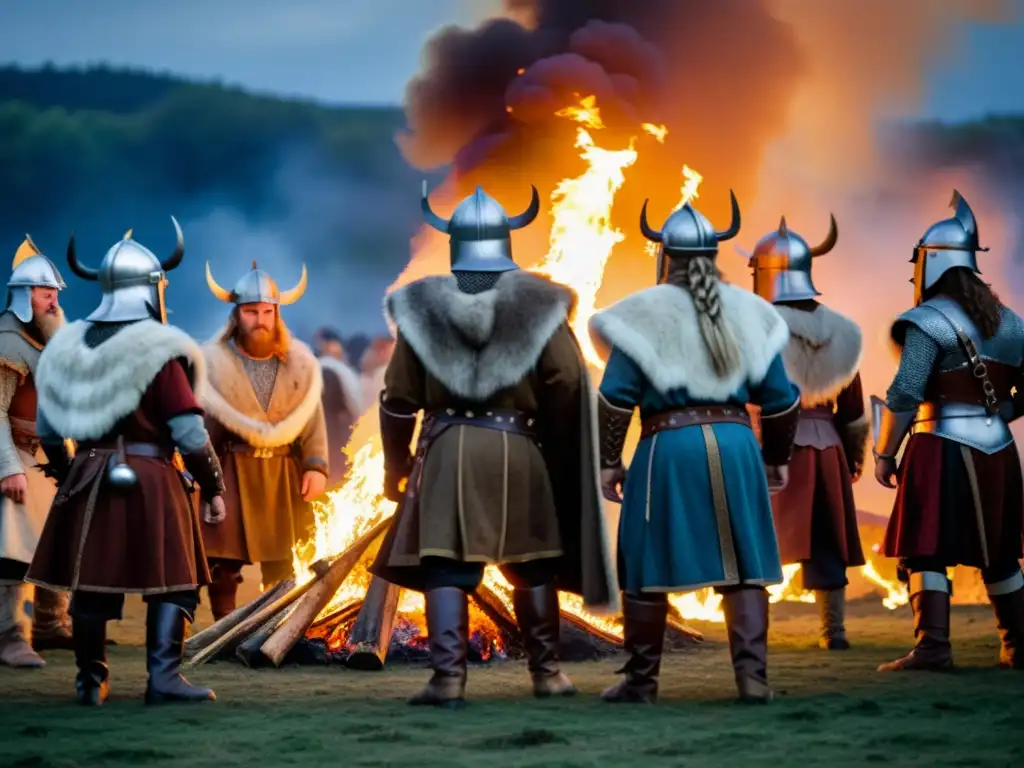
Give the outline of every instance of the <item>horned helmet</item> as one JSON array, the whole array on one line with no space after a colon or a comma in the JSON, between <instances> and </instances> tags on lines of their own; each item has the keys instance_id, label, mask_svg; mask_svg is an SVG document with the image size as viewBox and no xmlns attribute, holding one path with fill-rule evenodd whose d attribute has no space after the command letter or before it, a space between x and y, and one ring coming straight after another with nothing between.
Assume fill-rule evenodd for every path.
<instances>
[{"instance_id":1,"label":"horned helmet","mask_svg":"<svg viewBox=\"0 0 1024 768\"><path fill-rule=\"evenodd\" d=\"M54 289L60 292L67 287L55 264L39 250L27 233L25 239L16 252L12 265L12 274L7 284L8 292L7 308L23 323L27 323L34 319L31 300L33 288L37 287Z\"/></svg>"},{"instance_id":2,"label":"horned helmet","mask_svg":"<svg viewBox=\"0 0 1024 768\"><path fill-rule=\"evenodd\" d=\"M915 305L920 304L924 293L936 283L943 274L954 268L966 268L977 274L981 274L977 261L977 252L987 252L989 248L980 247L977 223L972 210L959 191L954 189L950 205L955 215L930 226L916 246L911 261L916 266L912 282L915 288Z\"/></svg>"},{"instance_id":3,"label":"horned helmet","mask_svg":"<svg viewBox=\"0 0 1024 768\"><path fill-rule=\"evenodd\" d=\"M749 258L748 266L753 270L754 292L766 300L773 303L813 299L820 295L812 281L812 260L833 250L837 242L838 232L834 215L830 215L829 229L825 238L819 245L811 247L803 237L789 229L785 217L781 217L777 230L765 236L758 242Z\"/></svg>"},{"instance_id":4,"label":"horned helmet","mask_svg":"<svg viewBox=\"0 0 1024 768\"><path fill-rule=\"evenodd\" d=\"M731 215L731 224L726 230L716 231L711 222L688 202L671 214L665 222L660 232L649 227L647 216L647 207L649 201L645 200L641 211L640 226L643 235L649 240L660 244L657 265L657 279L659 283L666 279L669 261L674 257L702 255L713 257L717 255L719 242L731 239L737 235L740 229L741 221L740 209L734 192L730 189Z\"/></svg>"},{"instance_id":5,"label":"horned helmet","mask_svg":"<svg viewBox=\"0 0 1024 768\"><path fill-rule=\"evenodd\" d=\"M264 303L282 306L294 303L300 299L307 289L308 277L306 266L302 265L302 272L298 282L292 289L280 291L277 284L268 273L258 268L254 259L250 270L241 277L230 291L221 287L213 277L209 262L206 265L206 276L208 287L215 297L224 302L240 306L245 304Z\"/></svg>"}]
</instances>

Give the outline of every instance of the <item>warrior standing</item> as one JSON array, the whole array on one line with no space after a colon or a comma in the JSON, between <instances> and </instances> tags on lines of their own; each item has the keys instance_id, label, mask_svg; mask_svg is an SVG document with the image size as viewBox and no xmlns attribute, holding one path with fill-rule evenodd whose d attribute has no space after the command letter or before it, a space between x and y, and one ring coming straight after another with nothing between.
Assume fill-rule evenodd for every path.
<instances>
[{"instance_id":1,"label":"warrior standing","mask_svg":"<svg viewBox=\"0 0 1024 768\"><path fill-rule=\"evenodd\" d=\"M576 300L572 290L518 268L512 257L510 232L531 224L540 209L536 189L528 210L512 218L480 188L459 204L449 221L432 212L424 186L422 206L429 225L450 235L451 276L432 276L407 285L386 297L385 311L397 329L397 342L379 399L380 428L385 458L385 494L400 505L372 571L386 581L425 593L432 678L410 705L457 706L463 701L467 674L468 594L479 586L486 564L498 565L513 587L513 608L524 638L535 697L570 695L576 691L559 667L559 588L581 594L594 611L615 601L607 559L596 460L596 437L590 428L590 386L581 353L568 323ZM419 412L424 413L415 457L409 451Z\"/></svg>"},{"instance_id":2,"label":"warrior standing","mask_svg":"<svg viewBox=\"0 0 1024 768\"><path fill-rule=\"evenodd\" d=\"M733 195L731 227L720 232L688 203L671 215L660 232L648 227L645 202L640 221L644 237L660 244L656 286L629 296L591 318L591 334L596 348L608 355L599 398L602 483L606 498L622 504L618 542L619 582L624 594L625 646L630 657L624 669L626 679L603 693L606 702L656 702L668 606L667 594L714 586L722 596L736 683L742 700L765 701L772 697L767 678L768 595L764 587L783 581L769 493L785 485L799 409L799 392L787 377L781 354L789 338L786 323L768 301L721 281L715 262L719 242L737 235L741 212ZM621 458L625 438L635 408L640 410L642 431L628 477ZM749 402L761 406L762 448L758 443L745 407Z\"/></svg>"},{"instance_id":3,"label":"warrior standing","mask_svg":"<svg viewBox=\"0 0 1024 768\"><path fill-rule=\"evenodd\" d=\"M57 294L66 287L58 269L27 236L14 257L6 310L0 316L0 490L4 494L0 502L0 664L25 668L45 667L45 661L34 651L45 647L68 647L70 636L67 614L68 594L40 588L35 590L24 579L55 493L55 485L39 464L45 462L36 432L36 392L34 376L42 348L64 322ZM34 618L26 609L34 604Z\"/></svg>"},{"instance_id":4,"label":"warrior standing","mask_svg":"<svg viewBox=\"0 0 1024 768\"><path fill-rule=\"evenodd\" d=\"M147 605L146 637L148 680L145 703L213 700L213 691L192 687L179 673L187 622L192 623L199 599L197 587L210 581L190 481L174 467L176 448L191 478L199 483L210 521L223 517L221 472L193 392L203 379L204 365L199 346L182 330L166 324L166 274L181 262L185 247L176 220L177 248L163 262L130 235L109 249L97 270L78 262L73 236L66 255L72 272L83 279L100 282L102 303L87 319L64 326L47 344L37 365L38 437L60 485L26 578L36 585L73 593L71 604L79 702L88 705L101 705L107 697L109 676L105 650L106 622L122 618L125 593L141 594ZM66 438L77 442L74 459L69 462L64 446Z\"/></svg>"},{"instance_id":5,"label":"warrior standing","mask_svg":"<svg viewBox=\"0 0 1024 768\"><path fill-rule=\"evenodd\" d=\"M804 589L814 591L821 621L820 648L832 650L849 649L844 622L847 569L865 564L858 528L852 485L860 477L866 452L869 427L865 411L859 367L863 348L861 330L856 323L816 301L819 294L811 279L812 259L831 252L839 236L832 216L828 235L820 245L812 247L781 220L778 230L759 240L751 257L755 293L772 303L789 326L790 338L782 355L788 376L801 390L801 409L787 487L771 499L783 565L799 564Z\"/></svg>"},{"instance_id":6,"label":"warrior standing","mask_svg":"<svg viewBox=\"0 0 1024 768\"><path fill-rule=\"evenodd\" d=\"M945 569L959 565L980 568L1001 636L1001 665L1024 670L1024 575L1021 570L1024 500L1019 453L1007 423L1022 414L1021 369L1024 362L1024 320L1002 303L979 277L976 253L981 250L976 220L967 202L954 190L952 204L954 216L930 226L913 251L915 307L899 316L891 328L891 338L901 350L900 366L883 402L873 397L875 476L880 483L892 489L895 474L899 486L883 549L885 555L900 558L901 574L908 580L916 643L909 655L881 666L878 670L944 670L954 666L950 642L950 584ZM898 472L895 457L909 433Z\"/></svg>"},{"instance_id":7,"label":"warrior standing","mask_svg":"<svg viewBox=\"0 0 1024 768\"><path fill-rule=\"evenodd\" d=\"M208 385L200 400L207 413L207 426L224 470L226 518L222 525L204 527L204 538L213 578L209 591L212 613L218 619L234 611L243 565L260 562L263 586L268 587L293 575L293 547L310 535L316 523L311 502L324 492L328 472L326 426L321 398L323 383L321 367L310 348L290 335L279 310L302 297L308 280L305 266L297 286L282 292L272 278L254 264L229 292L216 283L207 263L207 282L212 293L223 302L235 304L225 329L203 347L208 371Z\"/></svg>"}]
</instances>

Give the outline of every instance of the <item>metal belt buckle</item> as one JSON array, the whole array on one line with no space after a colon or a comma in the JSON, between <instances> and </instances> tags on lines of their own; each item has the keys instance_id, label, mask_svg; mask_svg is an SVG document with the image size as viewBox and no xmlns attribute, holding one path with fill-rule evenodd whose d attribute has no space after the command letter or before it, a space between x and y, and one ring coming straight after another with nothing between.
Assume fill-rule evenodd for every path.
<instances>
[{"instance_id":1,"label":"metal belt buckle","mask_svg":"<svg viewBox=\"0 0 1024 768\"><path fill-rule=\"evenodd\" d=\"M254 448L252 454L254 458L261 459L268 459L273 457L274 453L272 449L264 448Z\"/></svg>"}]
</instances>

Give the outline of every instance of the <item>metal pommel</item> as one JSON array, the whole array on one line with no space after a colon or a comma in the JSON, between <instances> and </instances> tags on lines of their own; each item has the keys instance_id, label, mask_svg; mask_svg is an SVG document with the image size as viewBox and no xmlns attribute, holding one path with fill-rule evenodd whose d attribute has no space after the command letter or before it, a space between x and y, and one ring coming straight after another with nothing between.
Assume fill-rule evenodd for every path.
<instances>
[{"instance_id":1,"label":"metal pommel","mask_svg":"<svg viewBox=\"0 0 1024 768\"><path fill-rule=\"evenodd\" d=\"M883 400L873 395L871 399L873 434L873 454L876 458L891 459L895 458L902 444L914 421L917 411L913 410L898 412L891 411Z\"/></svg>"}]
</instances>

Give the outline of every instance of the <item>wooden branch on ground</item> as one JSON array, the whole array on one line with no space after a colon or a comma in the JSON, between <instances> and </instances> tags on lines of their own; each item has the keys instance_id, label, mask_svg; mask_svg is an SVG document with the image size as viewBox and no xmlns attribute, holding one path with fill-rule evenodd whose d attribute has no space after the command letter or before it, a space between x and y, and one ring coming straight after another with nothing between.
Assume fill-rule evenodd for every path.
<instances>
[{"instance_id":1,"label":"wooden branch on ground","mask_svg":"<svg viewBox=\"0 0 1024 768\"><path fill-rule=\"evenodd\" d=\"M623 645L623 638L595 624L591 624L587 622L580 617L568 611L562 610L560 614L561 619L567 621L576 627L592 635L609 644L616 645Z\"/></svg>"},{"instance_id":2,"label":"wooden branch on ground","mask_svg":"<svg viewBox=\"0 0 1024 768\"><path fill-rule=\"evenodd\" d=\"M235 656L246 666L250 668L257 668L264 665L266 661L259 650L281 624L297 607L298 603L294 603L272 617L239 645L235 651Z\"/></svg>"},{"instance_id":3,"label":"wooden branch on ground","mask_svg":"<svg viewBox=\"0 0 1024 768\"><path fill-rule=\"evenodd\" d=\"M331 564L325 575L306 593L286 621L282 623L261 648L262 654L275 666L279 666L288 652L304 634L317 617L330 602L357 563L361 560L367 549L381 537L390 524L390 519L385 519L364 534Z\"/></svg>"},{"instance_id":4,"label":"wooden branch on ground","mask_svg":"<svg viewBox=\"0 0 1024 768\"><path fill-rule=\"evenodd\" d=\"M667 624L668 628L686 637L695 642L700 643L704 641L704 637L702 633L697 630L687 626L681 616L670 606L670 608L667 619Z\"/></svg>"},{"instance_id":5,"label":"wooden branch on ground","mask_svg":"<svg viewBox=\"0 0 1024 768\"><path fill-rule=\"evenodd\" d=\"M521 633L514 614L507 608L501 598L485 585L481 584L471 596L474 602L495 625L502 634L518 643L522 642Z\"/></svg>"},{"instance_id":6,"label":"wooden branch on ground","mask_svg":"<svg viewBox=\"0 0 1024 768\"><path fill-rule=\"evenodd\" d=\"M255 599L235 610L201 631L188 638L184 645L184 654L187 659L209 644L213 642L244 620L269 603L277 599L294 586L294 581L289 582L280 582L264 592Z\"/></svg>"},{"instance_id":7,"label":"wooden branch on ground","mask_svg":"<svg viewBox=\"0 0 1024 768\"><path fill-rule=\"evenodd\" d=\"M362 607L353 626L346 644L349 652L346 664L349 668L366 671L379 671L384 667L395 623L401 591L399 587L374 576L367 590Z\"/></svg>"}]
</instances>

